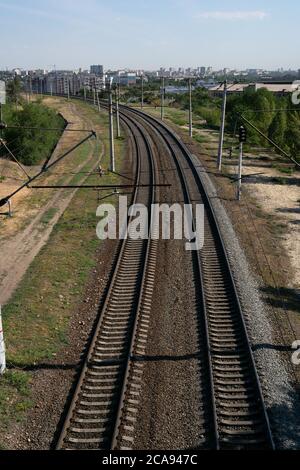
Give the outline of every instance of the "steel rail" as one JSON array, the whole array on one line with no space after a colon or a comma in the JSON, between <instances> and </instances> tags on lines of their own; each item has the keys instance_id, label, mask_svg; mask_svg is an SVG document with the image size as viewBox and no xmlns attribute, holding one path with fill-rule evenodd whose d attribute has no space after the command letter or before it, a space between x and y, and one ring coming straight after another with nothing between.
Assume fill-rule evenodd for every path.
<instances>
[{"instance_id":1,"label":"steel rail","mask_svg":"<svg viewBox=\"0 0 300 470\"><path fill-rule=\"evenodd\" d=\"M143 291L143 283L145 279L148 260L150 241L150 237L147 241L143 241L137 247L140 251L138 254L137 264L138 263L136 284L134 284L138 294L137 299L132 301L136 304L131 308L135 311L133 315L134 319L132 326L130 316L128 318L129 332L125 331L124 340L129 346L128 352L125 359L119 359L111 364L117 363L121 371L122 386L117 395L111 398L117 401L117 406L113 407L115 413L110 424L110 428L109 437L102 442L100 435L103 430L99 429L99 434L96 438L90 439L84 437L79 439L69 437L72 433L72 424L75 415L79 397L82 392L90 364L93 362L93 356L100 334L101 329L105 323L105 315L109 308L110 303L116 290L118 276L124 271L124 266L126 255L128 259L128 253L133 253L135 249L135 242L124 240L121 245L117 261L112 278L92 341L89 350L87 357L84 363L74 395L56 447L58 451L67 447L76 448L80 447L88 448L98 442L96 448L111 448L117 444L119 430L120 426L123 407L129 380L129 369L131 361L133 348L136 340L138 315ZM134 204L138 198L138 187L141 176L141 150L139 140L134 132L134 127L140 133L149 157L150 172L151 184L154 180L153 159L152 151L145 136L142 131L136 124L128 122L130 119L123 119L131 131L133 137L137 159L136 186L133 199ZM113 373L105 365L110 361L105 361L102 373L106 379ZM150 185L151 192L148 195L148 206L152 205L154 194L154 186ZM83 429L82 435L91 433L93 430ZM110 350L115 343L111 343L108 350ZM132 264L132 256L127 263ZM95 428L92 436L98 431ZM129 338L128 342L126 338L128 332ZM120 382L116 389L120 389ZM84 420L96 422L97 420ZM132 275L129 271L128 278ZM103 387L103 392L108 387ZM80 433L80 428L75 431ZM140 266L142 269L139 276ZM92 412L87 411L91 416ZM133 292L135 298L136 292Z\"/></svg>"},{"instance_id":2,"label":"steel rail","mask_svg":"<svg viewBox=\"0 0 300 470\"><path fill-rule=\"evenodd\" d=\"M139 314L142 308L143 296L142 298L142 291L138 301L137 314L135 318L133 333L131 341L129 353L127 359L127 363L124 382L122 390L121 399L118 411L112 442L112 449L117 449L118 447L119 432L122 425L122 417L123 409L130 380L130 371L131 361L134 355L134 350L136 343L138 332L138 326ZM155 163L152 150L147 139L144 139L150 159L152 186L151 200L154 204L155 196L155 186L153 182L155 171ZM152 211L149 211L148 217L149 237L149 242L147 245L146 260L148 261L150 256L151 238L151 229ZM142 277L142 281L141 285L145 287L147 275L147 264L145 262ZM141 135L145 135L143 129L135 123L135 125L139 128ZM121 119L124 119L124 115L121 115ZM130 121L134 123L134 121L130 119Z\"/></svg>"},{"instance_id":3,"label":"steel rail","mask_svg":"<svg viewBox=\"0 0 300 470\"><path fill-rule=\"evenodd\" d=\"M153 128L165 143L174 159L181 179L187 191L186 197L190 200L189 193L189 182L185 174L185 169L181 162L182 158L187 162L190 170L205 206L206 228L208 239L208 249L204 250L198 255L199 261L199 271L201 282L201 292L207 341L207 352L211 370L210 378L212 395L211 406L214 414L215 440L215 448L227 449L258 448L274 449L275 447L268 415L255 362L239 297L229 260L217 218L209 196L198 170L198 166L187 148L170 128L157 119L142 112L125 106L121 106L120 112L137 116ZM230 305L226 313L219 306L215 315L212 310L215 301ZM180 156L175 152L174 148L180 151ZM216 282L215 286L209 283ZM215 290L211 291L212 286Z\"/></svg>"},{"instance_id":4,"label":"steel rail","mask_svg":"<svg viewBox=\"0 0 300 470\"><path fill-rule=\"evenodd\" d=\"M207 366L209 381L208 386L210 393L210 399L208 404L211 409L210 411L212 428L210 431L208 438L209 444L214 450L219 450L219 438L216 417L216 407L214 389L212 365L210 350L208 326L205 300L203 294L203 290L201 289L201 305L203 313L202 319L202 327L204 331L204 335L206 348L205 351L206 356L205 361ZM173 146L166 142L168 148L174 160L182 186L185 202L187 204L192 205L192 199L190 195L187 179L177 158ZM197 250L197 263L199 280L201 285L203 285L203 276L200 259L200 254ZM164 140L163 135L156 126L155 126L147 120L153 128L156 133ZM195 220L193 216L192 224L193 222L193 230L195 230Z\"/></svg>"},{"instance_id":5,"label":"steel rail","mask_svg":"<svg viewBox=\"0 0 300 470\"><path fill-rule=\"evenodd\" d=\"M217 448L239 447L253 447L252 444L273 449L275 448L269 418L267 412L254 358L252 351L247 329L231 267L217 218L213 209L210 198L200 176L197 168L189 151L172 130L166 125L154 117L147 115L141 111L125 107L152 125L159 133L168 146L172 154L176 158L178 168L182 167L181 166L174 150L174 145L169 141L170 137L172 140L181 151L192 172L204 202L208 218L209 223L217 248L220 252L217 257L222 260L226 270L234 297L234 302L237 309L238 318L241 323L240 327L241 334L245 343L241 347L246 351L247 359L249 363L248 367L254 380L252 384L256 389L256 407L260 409L261 422L263 426L264 442L259 442L255 440L255 435L251 437L251 431L248 436L245 431L245 438L241 437L235 439L234 434L239 435L236 429L239 425L239 420L236 420L236 427L233 429L226 429L226 432L233 431L233 438L228 440L220 438L221 430L219 412L216 398L214 398L215 420L217 427L217 433L218 439ZM204 263L203 258L200 253L199 260L199 266L202 283L201 287L204 303L209 306L205 283L203 279L203 269L207 268ZM212 330L209 319L210 318L206 318L206 323L208 327L209 342L212 343ZM212 357L217 354L212 353L212 346L209 343L208 347ZM215 378L216 374L213 366L213 381L216 382ZM227 420L229 427L233 425L234 421ZM182 177L186 180L183 169L181 168ZM204 310L206 317L208 308L206 306ZM232 398L236 396L232 387ZM242 430L239 436L244 436ZM240 420L241 424L247 421ZM212 390L216 387L213 383ZM237 406L239 398L237 398L236 404ZM255 403L255 398L251 402ZM223 396L227 397L226 392Z\"/></svg>"}]
</instances>

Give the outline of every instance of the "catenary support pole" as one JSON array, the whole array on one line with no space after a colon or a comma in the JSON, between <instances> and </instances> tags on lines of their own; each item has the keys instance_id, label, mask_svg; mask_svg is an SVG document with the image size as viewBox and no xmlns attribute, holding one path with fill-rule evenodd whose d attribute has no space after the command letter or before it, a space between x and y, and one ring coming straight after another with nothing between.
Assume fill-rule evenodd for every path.
<instances>
[{"instance_id":1,"label":"catenary support pole","mask_svg":"<svg viewBox=\"0 0 300 470\"><path fill-rule=\"evenodd\" d=\"M12 204L10 198L8 201L8 207L9 211L8 213L9 217L12 217Z\"/></svg>"},{"instance_id":2,"label":"catenary support pole","mask_svg":"<svg viewBox=\"0 0 300 470\"><path fill-rule=\"evenodd\" d=\"M2 317L1 304L0 307L0 375L2 375L5 373L6 367L6 355L4 339L3 326L2 321Z\"/></svg>"},{"instance_id":3,"label":"catenary support pole","mask_svg":"<svg viewBox=\"0 0 300 470\"><path fill-rule=\"evenodd\" d=\"M32 78L30 75L30 102L32 97L33 92L32 85Z\"/></svg>"},{"instance_id":4,"label":"catenary support pole","mask_svg":"<svg viewBox=\"0 0 300 470\"><path fill-rule=\"evenodd\" d=\"M192 82L190 77L189 82L189 133L190 137L193 137L193 118L192 101Z\"/></svg>"},{"instance_id":5,"label":"catenary support pole","mask_svg":"<svg viewBox=\"0 0 300 470\"><path fill-rule=\"evenodd\" d=\"M161 119L163 122L164 118L164 108L165 92L165 81L164 77L162 77L162 81L161 98Z\"/></svg>"},{"instance_id":6,"label":"catenary support pole","mask_svg":"<svg viewBox=\"0 0 300 470\"><path fill-rule=\"evenodd\" d=\"M97 99L98 111L100 112L101 111L101 107L99 97L99 93L97 89Z\"/></svg>"},{"instance_id":7,"label":"catenary support pole","mask_svg":"<svg viewBox=\"0 0 300 470\"><path fill-rule=\"evenodd\" d=\"M141 109L145 108L144 107L144 77L142 74L141 81L142 79L141 84Z\"/></svg>"},{"instance_id":8,"label":"catenary support pole","mask_svg":"<svg viewBox=\"0 0 300 470\"><path fill-rule=\"evenodd\" d=\"M223 101L222 106L221 124L220 131L219 142L218 155L217 166L220 172L222 168L223 147L224 138L225 122L226 114L227 94L227 80L225 80L224 83Z\"/></svg>"},{"instance_id":9,"label":"catenary support pole","mask_svg":"<svg viewBox=\"0 0 300 470\"><path fill-rule=\"evenodd\" d=\"M113 104L112 89L112 85L111 83L107 86L109 86L109 124L110 144L110 170L111 172L115 172L115 161L114 140L114 136L113 115Z\"/></svg>"},{"instance_id":10,"label":"catenary support pole","mask_svg":"<svg viewBox=\"0 0 300 470\"><path fill-rule=\"evenodd\" d=\"M117 138L120 138L121 135L120 130L120 119L119 108L120 90L120 86L121 85L117 84L116 93L116 116L117 134Z\"/></svg>"},{"instance_id":11,"label":"catenary support pole","mask_svg":"<svg viewBox=\"0 0 300 470\"><path fill-rule=\"evenodd\" d=\"M242 182L242 177L243 159L243 142L240 142L239 160L238 171L237 190L237 200L239 201L241 200Z\"/></svg>"}]
</instances>

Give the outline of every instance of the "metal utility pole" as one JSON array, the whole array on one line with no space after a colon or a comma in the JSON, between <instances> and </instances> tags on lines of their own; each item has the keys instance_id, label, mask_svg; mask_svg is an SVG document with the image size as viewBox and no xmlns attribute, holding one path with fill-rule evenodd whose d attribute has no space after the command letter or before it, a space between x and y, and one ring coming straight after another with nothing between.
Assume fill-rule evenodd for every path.
<instances>
[{"instance_id":1,"label":"metal utility pole","mask_svg":"<svg viewBox=\"0 0 300 470\"><path fill-rule=\"evenodd\" d=\"M218 158L217 165L220 172L222 168L223 147L224 138L225 122L226 114L227 94L227 80L225 80L224 83L224 88L223 99L222 110L221 123L219 141Z\"/></svg>"},{"instance_id":2,"label":"metal utility pole","mask_svg":"<svg viewBox=\"0 0 300 470\"><path fill-rule=\"evenodd\" d=\"M190 137L193 137L193 118L192 101L192 82L190 77L189 82L189 133Z\"/></svg>"},{"instance_id":3,"label":"metal utility pole","mask_svg":"<svg viewBox=\"0 0 300 470\"><path fill-rule=\"evenodd\" d=\"M161 119L163 122L164 118L164 106L165 90L165 80L163 76L162 78L162 82L161 99Z\"/></svg>"},{"instance_id":4,"label":"metal utility pole","mask_svg":"<svg viewBox=\"0 0 300 470\"><path fill-rule=\"evenodd\" d=\"M121 85L117 84L116 91L116 96L115 94L116 100L116 115L117 133L117 138L120 138L121 135L120 130L120 121L119 106L120 90L120 86Z\"/></svg>"},{"instance_id":5,"label":"metal utility pole","mask_svg":"<svg viewBox=\"0 0 300 470\"><path fill-rule=\"evenodd\" d=\"M6 86L4 81L0 81L0 139L2 136L2 130L5 125L3 119L3 110L2 105L5 105L6 103Z\"/></svg>"},{"instance_id":6,"label":"metal utility pole","mask_svg":"<svg viewBox=\"0 0 300 470\"><path fill-rule=\"evenodd\" d=\"M87 98L86 88L84 84L84 98L85 102Z\"/></svg>"},{"instance_id":7,"label":"metal utility pole","mask_svg":"<svg viewBox=\"0 0 300 470\"><path fill-rule=\"evenodd\" d=\"M68 102L70 99L70 83L68 78Z\"/></svg>"},{"instance_id":8,"label":"metal utility pole","mask_svg":"<svg viewBox=\"0 0 300 470\"><path fill-rule=\"evenodd\" d=\"M113 106L112 85L112 79L108 85L109 89L109 121L110 141L110 170L111 172L115 172L115 157L114 140L114 136L113 115Z\"/></svg>"},{"instance_id":9,"label":"metal utility pole","mask_svg":"<svg viewBox=\"0 0 300 470\"><path fill-rule=\"evenodd\" d=\"M240 142L239 161L238 171L237 190L237 200L240 201L241 199L242 178L243 157L243 142Z\"/></svg>"},{"instance_id":10,"label":"metal utility pole","mask_svg":"<svg viewBox=\"0 0 300 470\"><path fill-rule=\"evenodd\" d=\"M144 77L142 74L142 77L141 81L142 79L141 86L142 90L141 91L141 109L143 109L144 105Z\"/></svg>"},{"instance_id":11,"label":"metal utility pole","mask_svg":"<svg viewBox=\"0 0 300 470\"><path fill-rule=\"evenodd\" d=\"M93 103L95 107L96 105L96 92L94 87L93 92Z\"/></svg>"},{"instance_id":12,"label":"metal utility pole","mask_svg":"<svg viewBox=\"0 0 300 470\"><path fill-rule=\"evenodd\" d=\"M237 200L240 201L241 199L242 183L242 179L243 159L243 145L246 141L247 139L247 135L246 130L244 126L240 126L239 133L239 140L240 144L239 149L239 163L238 170L237 191Z\"/></svg>"},{"instance_id":13,"label":"metal utility pole","mask_svg":"<svg viewBox=\"0 0 300 470\"><path fill-rule=\"evenodd\" d=\"M98 89L96 93L97 99L98 110L100 113L101 109L99 97L99 94Z\"/></svg>"},{"instance_id":14,"label":"metal utility pole","mask_svg":"<svg viewBox=\"0 0 300 470\"><path fill-rule=\"evenodd\" d=\"M30 75L30 100L31 102L32 92L33 94L32 85L32 78Z\"/></svg>"}]
</instances>

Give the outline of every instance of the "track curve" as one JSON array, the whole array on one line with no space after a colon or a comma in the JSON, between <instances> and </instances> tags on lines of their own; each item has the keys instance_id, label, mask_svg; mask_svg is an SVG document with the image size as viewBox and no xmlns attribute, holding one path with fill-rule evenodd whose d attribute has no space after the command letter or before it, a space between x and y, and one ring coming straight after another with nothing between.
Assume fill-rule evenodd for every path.
<instances>
[{"instance_id":1,"label":"track curve","mask_svg":"<svg viewBox=\"0 0 300 470\"><path fill-rule=\"evenodd\" d=\"M158 119L132 108L120 106L122 120L134 137L136 158L138 162L137 184L142 173L152 175L148 183L153 184L155 180L155 158L148 138L150 133L152 140L158 139L164 145L174 162L181 182L184 201L195 209L195 201L204 205L204 227L205 239L203 248L194 254L197 270L197 288L200 300L198 315L201 328L201 349L200 354L203 370L200 374L203 384L203 427L205 432L204 447L215 449L274 449L274 444L270 424L245 322L227 253L210 199L202 182L200 164L175 133ZM147 283L153 284L155 267L155 242L148 241L124 242L120 251L120 257L104 310L74 397L57 448L131 449L134 439L134 426L137 410L135 396L141 388L142 363L134 359L145 351L149 319L151 296L145 301L144 297L149 289ZM134 200L150 206L155 200L153 188L146 197L136 191ZM142 325L142 346L137 346L137 332L143 310L146 316ZM141 173L141 162L148 159L148 168ZM130 292L139 292L137 296L124 293L126 285ZM104 337L102 326L107 325ZM120 344L120 336L127 339ZM114 331L120 334L108 336ZM90 424L100 426L90 428ZM93 384L85 388L88 382ZM124 308L129 310L123 314ZM151 255L151 245L154 249Z\"/></svg>"}]
</instances>

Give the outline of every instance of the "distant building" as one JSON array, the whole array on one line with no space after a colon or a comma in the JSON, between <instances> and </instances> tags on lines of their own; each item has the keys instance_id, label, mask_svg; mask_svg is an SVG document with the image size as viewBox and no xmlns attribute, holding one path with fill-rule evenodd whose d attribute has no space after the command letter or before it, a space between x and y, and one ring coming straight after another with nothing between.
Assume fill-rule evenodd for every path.
<instances>
[{"instance_id":1,"label":"distant building","mask_svg":"<svg viewBox=\"0 0 300 470\"><path fill-rule=\"evenodd\" d=\"M281 96L286 95L292 93L295 89L291 83L240 83L238 84L228 84L228 94L238 94L243 92L248 89L252 89L253 91L257 91L260 89L266 89L277 96ZM212 95L222 97L224 90L224 85L215 85L217 86L210 87L209 91Z\"/></svg>"},{"instance_id":2,"label":"distant building","mask_svg":"<svg viewBox=\"0 0 300 470\"><path fill-rule=\"evenodd\" d=\"M104 70L103 65L91 65L90 69L90 73L99 77L103 77L104 73Z\"/></svg>"},{"instance_id":3,"label":"distant building","mask_svg":"<svg viewBox=\"0 0 300 470\"><path fill-rule=\"evenodd\" d=\"M129 86L136 85L137 81L137 76L136 72L119 71L117 72L110 72L106 75L108 79L112 78L114 84L119 84L122 86Z\"/></svg>"}]
</instances>

